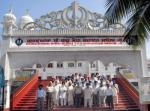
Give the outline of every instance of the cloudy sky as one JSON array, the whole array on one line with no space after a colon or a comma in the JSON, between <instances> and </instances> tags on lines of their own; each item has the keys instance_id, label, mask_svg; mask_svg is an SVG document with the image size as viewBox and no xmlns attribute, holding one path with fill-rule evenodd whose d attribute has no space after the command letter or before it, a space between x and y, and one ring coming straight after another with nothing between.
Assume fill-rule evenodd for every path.
<instances>
[{"instance_id":1,"label":"cloudy sky","mask_svg":"<svg viewBox=\"0 0 150 111\"><path fill-rule=\"evenodd\" d=\"M19 23L19 21L22 15L24 15L26 9L29 9L29 12L33 19L39 18L40 16L45 14L51 11L54 11L61 10L70 5L74 0L0 0L0 22L4 21L3 20L3 17L5 13L7 13L11 6L13 10L13 12L17 18L17 23ZM88 9L92 11L97 12L103 14L105 13L106 9L105 5L106 0L76 0L79 4ZM147 53L147 57L150 58L150 40L146 45ZM2 31L2 25L0 25L0 34Z\"/></svg>"}]
</instances>

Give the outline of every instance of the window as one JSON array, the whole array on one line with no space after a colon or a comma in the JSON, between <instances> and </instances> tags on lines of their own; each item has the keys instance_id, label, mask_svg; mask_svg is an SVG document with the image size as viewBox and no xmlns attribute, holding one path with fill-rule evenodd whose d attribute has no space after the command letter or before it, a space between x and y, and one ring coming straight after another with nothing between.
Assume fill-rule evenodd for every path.
<instances>
[{"instance_id":1,"label":"window","mask_svg":"<svg viewBox=\"0 0 150 111\"><path fill-rule=\"evenodd\" d=\"M82 67L82 63L80 63L82 62L78 63L78 67Z\"/></svg>"},{"instance_id":2,"label":"window","mask_svg":"<svg viewBox=\"0 0 150 111\"><path fill-rule=\"evenodd\" d=\"M91 68L96 68L96 64L92 63L91 66Z\"/></svg>"},{"instance_id":3,"label":"window","mask_svg":"<svg viewBox=\"0 0 150 111\"><path fill-rule=\"evenodd\" d=\"M68 67L75 67L75 64L73 63L68 63Z\"/></svg>"},{"instance_id":4,"label":"window","mask_svg":"<svg viewBox=\"0 0 150 111\"><path fill-rule=\"evenodd\" d=\"M36 67L37 68L41 68L43 66L41 64L37 64Z\"/></svg>"},{"instance_id":5,"label":"window","mask_svg":"<svg viewBox=\"0 0 150 111\"><path fill-rule=\"evenodd\" d=\"M53 68L53 63L49 63L48 66L48 68Z\"/></svg>"},{"instance_id":6,"label":"window","mask_svg":"<svg viewBox=\"0 0 150 111\"><path fill-rule=\"evenodd\" d=\"M58 64L57 62L57 68L63 68L63 63L59 62Z\"/></svg>"}]
</instances>

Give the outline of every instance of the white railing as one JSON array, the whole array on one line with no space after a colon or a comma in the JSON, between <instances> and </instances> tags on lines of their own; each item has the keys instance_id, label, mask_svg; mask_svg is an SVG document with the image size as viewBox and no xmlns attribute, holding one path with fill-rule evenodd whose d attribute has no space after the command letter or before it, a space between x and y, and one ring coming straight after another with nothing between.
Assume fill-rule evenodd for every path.
<instances>
[{"instance_id":1,"label":"white railing","mask_svg":"<svg viewBox=\"0 0 150 111\"><path fill-rule=\"evenodd\" d=\"M123 36L124 32L124 30L14 30L12 34L12 36L22 36L20 37L25 36Z\"/></svg>"}]
</instances>

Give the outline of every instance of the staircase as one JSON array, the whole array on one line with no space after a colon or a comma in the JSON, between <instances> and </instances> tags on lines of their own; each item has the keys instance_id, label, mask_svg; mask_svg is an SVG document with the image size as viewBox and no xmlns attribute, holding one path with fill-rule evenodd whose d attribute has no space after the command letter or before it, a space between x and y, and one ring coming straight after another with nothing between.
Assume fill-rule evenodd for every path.
<instances>
[{"instance_id":1,"label":"staircase","mask_svg":"<svg viewBox=\"0 0 150 111\"><path fill-rule=\"evenodd\" d=\"M138 106L129 95L125 89L123 89L120 85L119 89L120 91L118 95L118 104L116 105L115 103L115 110L122 111L126 110L129 111L127 110L132 111L130 110L134 111L138 110Z\"/></svg>"},{"instance_id":2,"label":"staircase","mask_svg":"<svg viewBox=\"0 0 150 111\"><path fill-rule=\"evenodd\" d=\"M34 111L36 107L36 96L35 98L36 92L36 86L37 88L36 84L35 86L31 88L28 92L28 94L27 94L23 97L22 97L17 105L13 107L13 111Z\"/></svg>"},{"instance_id":3,"label":"staircase","mask_svg":"<svg viewBox=\"0 0 150 111\"><path fill-rule=\"evenodd\" d=\"M18 102L14 104L13 103L12 109L12 111L36 111L36 90L38 86L38 84L43 84L45 86L47 85L49 81L47 80L46 80L39 82L35 82L33 86L32 84L31 86L26 93L22 96L18 98ZM124 88L122 83L118 82L120 87L119 86L120 90L120 91L118 95L119 99L119 104L115 105L114 107L115 111L140 111L136 102L134 101L129 93L130 92L127 92L125 88ZM103 110L106 111L108 110L104 110L109 108L105 107L99 108L96 107L91 109L89 108L83 108L67 107L57 107L52 110L54 111L96 111L101 109L105 109ZM15 101L17 101L13 99L13 102Z\"/></svg>"}]
</instances>

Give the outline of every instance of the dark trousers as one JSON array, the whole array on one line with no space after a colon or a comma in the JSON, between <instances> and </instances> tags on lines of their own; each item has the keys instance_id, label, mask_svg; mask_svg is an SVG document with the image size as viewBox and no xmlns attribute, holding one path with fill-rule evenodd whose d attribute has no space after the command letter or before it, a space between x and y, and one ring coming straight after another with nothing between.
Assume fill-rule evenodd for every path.
<instances>
[{"instance_id":1,"label":"dark trousers","mask_svg":"<svg viewBox=\"0 0 150 111\"><path fill-rule=\"evenodd\" d=\"M53 104L53 96L51 92L47 92L47 109L50 110L52 108Z\"/></svg>"},{"instance_id":2,"label":"dark trousers","mask_svg":"<svg viewBox=\"0 0 150 111\"><path fill-rule=\"evenodd\" d=\"M114 109L113 100L113 96L111 94L110 96L106 96L106 103L109 107L110 109Z\"/></svg>"},{"instance_id":3,"label":"dark trousers","mask_svg":"<svg viewBox=\"0 0 150 111\"><path fill-rule=\"evenodd\" d=\"M40 111L44 111L44 97L38 97L37 100L37 110Z\"/></svg>"},{"instance_id":4,"label":"dark trousers","mask_svg":"<svg viewBox=\"0 0 150 111\"><path fill-rule=\"evenodd\" d=\"M76 107L80 107L81 105L81 94L75 94L75 105Z\"/></svg>"},{"instance_id":5,"label":"dark trousers","mask_svg":"<svg viewBox=\"0 0 150 111\"><path fill-rule=\"evenodd\" d=\"M84 105L84 96L82 96L81 99L81 105Z\"/></svg>"},{"instance_id":6,"label":"dark trousers","mask_svg":"<svg viewBox=\"0 0 150 111\"><path fill-rule=\"evenodd\" d=\"M94 94L93 97L93 104L94 106L98 106L99 104L99 98L98 94Z\"/></svg>"}]
</instances>

